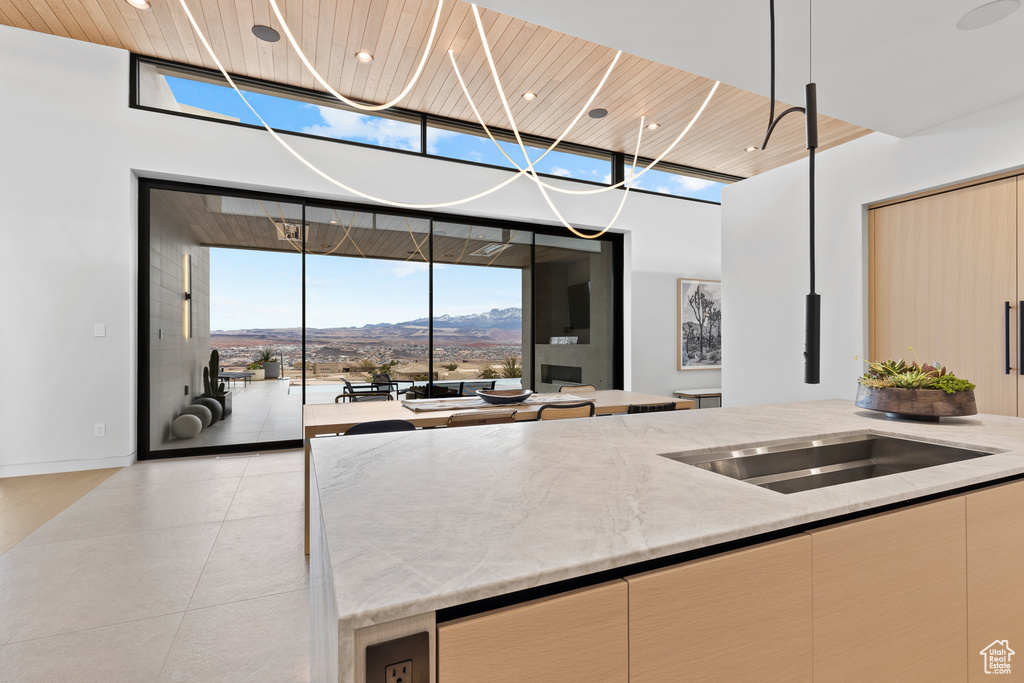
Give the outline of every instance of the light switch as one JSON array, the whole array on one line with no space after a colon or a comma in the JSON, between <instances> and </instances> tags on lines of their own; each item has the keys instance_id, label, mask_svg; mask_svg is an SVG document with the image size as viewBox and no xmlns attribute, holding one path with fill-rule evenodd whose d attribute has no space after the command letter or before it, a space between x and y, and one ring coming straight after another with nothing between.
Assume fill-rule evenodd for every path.
<instances>
[{"instance_id":1,"label":"light switch","mask_svg":"<svg viewBox=\"0 0 1024 683\"><path fill-rule=\"evenodd\" d=\"M105 337L106 332L106 328L105 324L95 324L94 329L94 337Z\"/></svg>"}]
</instances>

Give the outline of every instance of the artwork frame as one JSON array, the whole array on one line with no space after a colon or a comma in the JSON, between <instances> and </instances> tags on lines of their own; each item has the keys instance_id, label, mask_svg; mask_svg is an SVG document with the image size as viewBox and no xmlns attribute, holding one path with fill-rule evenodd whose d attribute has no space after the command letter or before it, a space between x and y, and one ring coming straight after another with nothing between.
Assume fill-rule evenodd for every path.
<instances>
[{"instance_id":1,"label":"artwork frame","mask_svg":"<svg viewBox=\"0 0 1024 683\"><path fill-rule=\"evenodd\" d=\"M677 370L697 370L721 369L721 281L695 278L677 278Z\"/></svg>"}]
</instances>

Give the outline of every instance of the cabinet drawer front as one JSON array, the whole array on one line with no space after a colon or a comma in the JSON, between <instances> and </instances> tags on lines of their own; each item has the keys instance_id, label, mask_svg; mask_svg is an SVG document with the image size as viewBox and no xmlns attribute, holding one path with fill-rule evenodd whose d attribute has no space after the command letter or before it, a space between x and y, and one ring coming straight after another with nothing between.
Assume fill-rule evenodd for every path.
<instances>
[{"instance_id":1,"label":"cabinet drawer front","mask_svg":"<svg viewBox=\"0 0 1024 683\"><path fill-rule=\"evenodd\" d=\"M997 640L1006 640L1011 648L1021 652L1020 658L1024 661L1024 593L1024 481L972 493L966 496L967 513L968 637L968 661L971 681L986 681L994 677L985 673L985 661L981 651ZM1024 663L1018 664L1011 657L1011 665L1024 671ZM999 676L1013 681L1016 676Z\"/></svg>"},{"instance_id":2,"label":"cabinet drawer front","mask_svg":"<svg viewBox=\"0 0 1024 683\"><path fill-rule=\"evenodd\" d=\"M811 540L805 533L793 537L627 578L629 585L630 619L630 683L662 683L666 681L775 681L788 683L811 680Z\"/></svg>"},{"instance_id":3,"label":"cabinet drawer front","mask_svg":"<svg viewBox=\"0 0 1024 683\"><path fill-rule=\"evenodd\" d=\"M895 511L811 532L813 551L814 677L815 683L879 681L962 681L967 679L966 644L966 530L964 497L958 497Z\"/></svg>"},{"instance_id":4,"label":"cabinet drawer front","mask_svg":"<svg viewBox=\"0 0 1024 683\"><path fill-rule=\"evenodd\" d=\"M628 664L627 584L621 580L446 623L438 627L438 683L542 683L562 681L585 681L589 683L627 683L629 679Z\"/></svg>"}]
</instances>

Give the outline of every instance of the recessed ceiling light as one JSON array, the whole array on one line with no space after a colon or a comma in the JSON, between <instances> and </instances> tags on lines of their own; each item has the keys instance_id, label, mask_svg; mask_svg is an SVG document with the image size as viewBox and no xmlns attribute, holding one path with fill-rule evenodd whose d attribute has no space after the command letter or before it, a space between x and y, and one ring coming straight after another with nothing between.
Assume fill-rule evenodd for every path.
<instances>
[{"instance_id":1,"label":"recessed ceiling light","mask_svg":"<svg viewBox=\"0 0 1024 683\"><path fill-rule=\"evenodd\" d=\"M366 51L360 51L355 53L355 57L359 62L364 63L369 63L373 61L374 57L372 54Z\"/></svg>"},{"instance_id":2,"label":"recessed ceiling light","mask_svg":"<svg viewBox=\"0 0 1024 683\"><path fill-rule=\"evenodd\" d=\"M336 220L330 220L329 223L332 224L338 224L338 221Z\"/></svg>"},{"instance_id":3,"label":"recessed ceiling light","mask_svg":"<svg viewBox=\"0 0 1024 683\"><path fill-rule=\"evenodd\" d=\"M591 118L598 119L605 117L608 113L607 110L600 108L590 110L589 115Z\"/></svg>"},{"instance_id":4,"label":"recessed ceiling light","mask_svg":"<svg viewBox=\"0 0 1024 683\"><path fill-rule=\"evenodd\" d=\"M251 30L254 35L259 39L266 42L278 42L280 39L280 34L274 29L268 26L262 25L254 25Z\"/></svg>"},{"instance_id":5,"label":"recessed ceiling light","mask_svg":"<svg viewBox=\"0 0 1024 683\"><path fill-rule=\"evenodd\" d=\"M321 248L326 249L330 249L330 245L328 244L323 244L322 243Z\"/></svg>"},{"instance_id":6,"label":"recessed ceiling light","mask_svg":"<svg viewBox=\"0 0 1024 683\"><path fill-rule=\"evenodd\" d=\"M147 0L126 0L127 4L128 4L134 8L145 11L150 11L152 8L151 3Z\"/></svg>"},{"instance_id":7,"label":"recessed ceiling light","mask_svg":"<svg viewBox=\"0 0 1024 683\"><path fill-rule=\"evenodd\" d=\"M982 28L995 23L1007 17L1019 8L1020 4L1019 0L994 0L996 1L984 4L964 14L956 24L956 28L966 31Z\"/></svg>"},{"instance_id":8,"label":"recessed ceiling light","mask_svg":"<svg viewBox=\"0 0 1024 683\"><path fill-rule=\"evenodd\" d=\"M647 129L652 131L658 129L661 125L657 123L652 123L646 126Z\"/></svg>"},{"instance_id":9,"label":"recessed ceiling light","mask_svg":"<svg viewBox=\"0 0 1024 683\"><path fill-rule=\"evenodd\" d=\"M522 96L522 100L530 101L534 100L537 96L535 93L531 92L525 92Z\"/></svg>"},{"instance_id":10,"label":"recessed ceiling light","mask_svg":"<svg viewBox=\"0 0 1024 683\"><path fill-rule=\"evenodd\" d=\"M755 146L748 146L744 151L749 153L750 152L757 151L759 148Z\"/></svg>"}]
</instances>

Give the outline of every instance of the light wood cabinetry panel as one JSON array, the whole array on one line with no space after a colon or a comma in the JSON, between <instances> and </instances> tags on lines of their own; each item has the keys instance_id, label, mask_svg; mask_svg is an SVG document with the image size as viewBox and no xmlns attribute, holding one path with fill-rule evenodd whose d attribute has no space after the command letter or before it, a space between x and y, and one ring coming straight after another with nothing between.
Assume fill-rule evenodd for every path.
<instances>
[{"instance_id":1,"label":"light wood cabinetry panel","mask_svg":"<svg viewBox=\"0 0 1024 683\"><path fill-rule=\"evenodd\" d=\"M1018 176L1016 179L1017 201L1017 295L1015 305L1020 306L1020 301L1024 301L1024 176ZM1017 372L1017 416L1024 416L1024 374ZM1024 331L1019 324L1021 320L1021 313L1018 308L1018 321L1017 335L1024 335ZM1017 355L1020 356L1021 338L1017 337ZM1017 363L1024 363L1024 358L1020 358Z\"/></svg>"},{"instance_id":2,"label":"light wood cabinetry panel","mask_svg":"<svg viewBox=\"0 0 1024 683\"><path fill-rule=\"evenodd\" d=\"M813 641L814 677L815 683L881 681L963 681L967 679L966 624L967 597L965 500L963 496L911 507L810 532L813 558Z\"/></svg>"},{"instance_id":3,"label":"light wood cabinetry panel","mask_svg":"<svg viewBox=\"0 0 1024 683\"><path fill-rule=\"evenodd\" d=\"M449 622L438 627L438 683L544 683L560 681L585 681L589 683L625 683L629 680L628 661L628 599L626 581L616 581Z\"/></svg>"},{"instance_id":4,"label":"light wood cabinetry panel","mask_svg":"<svg viewBox=\"0 0 1024 683\"><path fill-rule=\"evenodd\" d=\"M631 683L675 681L786 682L811 681L811 539L804 533L787 539L719 555L627 578L629 585L629 651Z\"/></svg>"},{"instance_id":5,"label":"light wood cabinetry panel","mask_svg":"<svg viewBox=\"0 0 1024 683\"><path fill-rule=\"evenodd\" d=\"M1004 304L1011 301L1011 366L1017 368L1017 179L1008 178L871 210L869 227L870 355L872 359L912 357L906 347L914 345L921 360L937 360L977 385L976 397L980 413L1017 415L1017 376L1005 374L1004 345Z\"/></svg>"},{"instance_id":6,"label":"light wood cabinetry panel","mask_svg":"<svg viewBox=\"0 0 1024 683\"><path fill-rule=\"evenodd\" d=\"M1015 482L966 495L968 603L968 665L971 682L989 680L992 676L984 673L984 661L980 652L995 640L1005 640L1020 653L1017 657L1024 661L1024 553L1024 482ZM1024 675L999 677L1009 680L1024 680ZM1014 669L1024 670L1024 666L1011 660Z\"/></svg>"}]
</instances>

